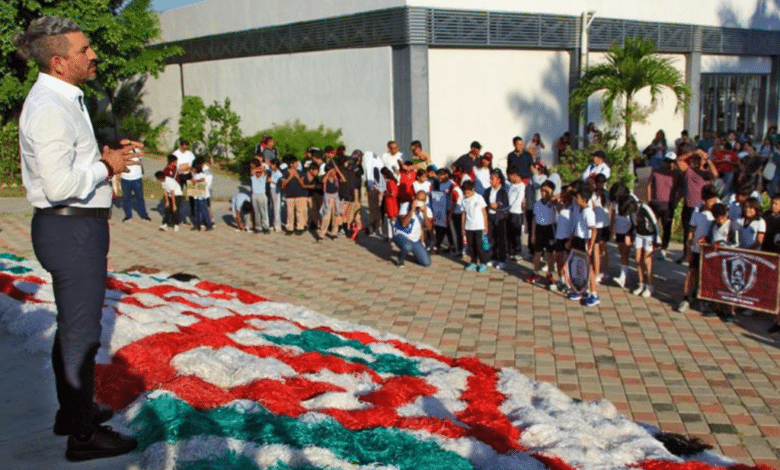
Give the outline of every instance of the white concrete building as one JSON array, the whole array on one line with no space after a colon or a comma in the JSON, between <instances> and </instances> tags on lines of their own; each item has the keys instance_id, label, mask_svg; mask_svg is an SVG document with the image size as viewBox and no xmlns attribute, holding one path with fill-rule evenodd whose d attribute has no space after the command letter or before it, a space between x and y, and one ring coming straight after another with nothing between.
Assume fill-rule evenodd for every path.
<instances>
[{"instance_id":1,"label":"white concrete building","mask_svg":"<svg viewBox=\"0 0 780 470\"><path fill-rule=\"evenodd\" d=\"M644 35L654 39L662 53L668 54L691 85L695 96L688 115L674 114L675 101L667 97L647 123L634 126L639 146L648 144L658 128L665 130L669 143L685 128L694 136L704 129L749 131L759 137L769 123L777 123L780 62L780 12L774 3L763 0L661 0L654 2L627 2L615 0L561 0L557 2L534 2L527 0L345 0L207 0L160 14L164 42L182 45L186 54L172 61L158 80L148 80L144 99L155 123L166 118L176 124L183 95L199 95L208 103L229 97L248 134L275 124L299 118L305 125L341 128L348 147L382 152L387 141L394 138L407 153L410 140L419 139L438 165L449 163L467 150L471 140L478 140L501 161L509 150L515 134L527 138L539 131L547 145L544 158L550 161L555 140L568 129L574 133L582 124L568 114L568 96L580 69L582 12L594 10L597 15L588 29L589 63L597 63L614 41L621 42L626 35ZM599 124L599 100L592 99L587 118Z\"/></svg>"}]
</instances>

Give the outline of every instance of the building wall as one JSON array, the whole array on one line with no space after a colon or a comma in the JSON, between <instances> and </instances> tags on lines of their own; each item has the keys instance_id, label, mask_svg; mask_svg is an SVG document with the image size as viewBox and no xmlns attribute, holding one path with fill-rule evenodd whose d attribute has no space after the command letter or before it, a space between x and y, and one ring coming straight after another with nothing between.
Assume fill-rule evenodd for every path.
<instances>
[{"instance_id":1,"label":"building wall","mask_svg":"<svg viewBox=\"0 0 780 470\"><path fill-rule=\"evenodd\" d=\"M780 28L780 9L775 3L764 0L658 0L651 2L643 2L616 0L561 0L554 2L541 2L530 0L342 0L331 2L316 0L205 0L195 4L161 13L162 41L170 41L229 32L351 14L367 11L406 6L470 10L486 10L578 16L584 11L595 10L598 17L677 23L701 24L707 26L717 26L764 29L772 30Z\"/></svg>"},{"instance_id":2,"label":"building wall","mask_svg":"<svg viewBox=\"0 0 780 470\"><path fill-rule=\"evenodd\" d=\"M675 112L675 108L677 103L673 93L668 89L664 89L654 111L650 113L646 122L635 122L631 127L640 150L652 142L658 130L664 130L668 143L680 136L680 132L685 128L683 111ZM589 100L588 109L588 121L595 123L598 128L604 130L607 126L601 118L601 111L602 101L599 95L595 95ZM685 76L686 66L685 55L677 54L663 56L672 59L672 65ZM641 106L650 107L650 92L646 89L639 92L636 97ZM606 53L591 53L589 63L593 65L605 62ZM614 129L620 136L624 136L624 128ZM621 138L620 143L624 142L625 138ZM698 89L693 91L698 94Z\"/></svg>"},{"instance_id":3,"label":"building wall","mask_svg":"<svg viewBox=\"0 0 780 470\"><path fill-rule=\"evenodd\" d=\"M309 127L323 126L343 130L343 138L351 148L384 149L386 141L393 135L393 120L391 48L384 48L352 49L234 59L201 63L185 64L183 68L185 94L200 96L207 105L215 101L231 100L231 107L241 118L241 127L245 135L252 135L267 127L298 119ZM177 64L169 67L159 80L150 79L147 85L148 94L146 103L154 109L153 123L169 116L171 129L176 131L181 102Z\"/></svg>"},{"instance_id":4,"label":"building wall","mask_svg":"<svg viewBox=\"0 0 780 470\"><path fill-rule=\"evenodd\" d=\"M154 126L166 120L166 125L170 132L161 138L163 144L172 151L177 136L179 114L182 105L179 65L170 65L156 78L149 76L144 87L143 96L143 103L150 111L150 121Z\"/></svg>"},{"instance_id":5,"label":"building wall","mask_svg":"<svg viewBox=\"0 0 780 470\"><path fill-rule=\"evenodd\" d=\"M192 5L167 11L160 14L163 42L210 35L299 22L404 6L406 0L340 0L331 2L318 0L206 0Z\"/></svg>"},{"instance_id":6,"label":"building wall","mask_svg":"<svg viewBox=\"0 0 780 470\"><path fill-rule=\"evenodd\" d=\"M407 0L408 5L413 6L451 9L501 11L579 16L582 12L595 10L598 17L658 22L694 24L709 26L717 26L766 29L770 30L777 29L780 22L780 9L775 2L768 2L764 0L657 0L649 2L614 0L560 0L553 2L542 2L530 0Z\"/></svg>"},{"instance_id":7,"label":"building wall","mask_svg":"<svg viewBox=\"0 0 780 470\"><path fill-rule=\"evenodd\" d=\"M702 62L701 73L717 73L740 74L771 74L771 57L745 57L721 55L702 55Z\"/></svg>"},{"instance_id":8,"label":"building wall","mask_svg":"<svg viewBox=\"0 0 780 470\"><path fill-rule=\"evenodd\" d=\"M472 140L479 140L484 150L494 154L494 165L505 169L506 155L512 148L512 139L516 134L528 140L535 132L539 132L547 146L542 155L549 163L552 159L552 147L555 141L568 128L568 84L569 54L562 51L481 50L474 49L429 49L430 147L433 161L438 165L448 164L467 151Z\"/></svg>"}]
</instances>

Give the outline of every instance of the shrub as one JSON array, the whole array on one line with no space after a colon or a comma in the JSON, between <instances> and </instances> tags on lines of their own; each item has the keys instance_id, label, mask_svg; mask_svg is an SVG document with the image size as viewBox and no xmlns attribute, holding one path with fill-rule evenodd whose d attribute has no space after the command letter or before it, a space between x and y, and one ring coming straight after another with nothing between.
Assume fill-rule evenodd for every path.
<instances>
[{"instance_id":1,"label":"shrub","mask_svg":"<svg viewBox=\"0 0 780 470\"><path fill-rule=\"evenodd\" d=\"M206 147L211 164L215 163L213 158L218 157L224 159L229 159L237 153L244 146L244 139L241 131L239 127L240 119L237 113L232 110L230 101L227 97L223 103L215 102L206 108L205 113L208 120L208 129Z\"/></svg>"},{"instance_id":2,"label":"shrub","mask_svg":"<svg viewBox=\"0 0 780 470\"><path fill-rule=\"evenodd\" d=\"M195 142L203 142L205 137L206 115L206 107L202 99L197 96L185 96L181 107L178 133L178 137L187 140L195 147Z\"/></svg>"},{"instance_id":3,"label":"shrub","mask_svg":"<svg viewBox=\"0 0 780 470\"><path fill-rule=\"evenodd\" d=\"M237 151L235 159L231 162L230 171L243 176L248 170L249 162L254 156L255 149L265 136L271 136L275 139L280 157L289 154L295 155L299 159L303 159L308 148L316 147L321 149L329 145L335 147L343 145L341 129L333 130L321 125L316 128L309 128L297 120L263 130L252 136L245 139L241 148Z\"/></svg>"},{"instance_id":4,"label":"shrub","mask_svg":"<svg viewBox=\"0 0 780 470\"><path fill-rule=\"evenodd\" d=\"M606 156L605 162L610 166L611 176L607 184L607 188L616 181L622 181L632 189L635 178L631 162L634 156L627 157L624 147L617 145L617 135L610 132L604 132L600 141L582 149L570 150L562 154L557 169L563 183L568 183L581 178L584 170L591 161L591 157L594 151L601 150L605 152Z\"/></svg>"},{"instance_id":5,"label":"shrub","mask_svg":"<svg viewBox=\"0 0 780 470\"><path fill-rule=\"evenodd\" d=\"M156 126L152 127L146 118L142 116L133 115L122 118L120 125L121 134L143 140L146 144L145 148L145 152L152 153L166 153L162 148L163 139L170 131L167 127L167 119Z\"/></svg>"},{"instance_id":6,"label":"shrub","mask_svg":"<svg viewBox=\"0 0 780 470\"><path fill-rule=\"evenodd\" d=\"M18 126L16 120L11 120L0 128L0 184L21 183L21 175L18 130Z\"/></svg>"}]
</instances>

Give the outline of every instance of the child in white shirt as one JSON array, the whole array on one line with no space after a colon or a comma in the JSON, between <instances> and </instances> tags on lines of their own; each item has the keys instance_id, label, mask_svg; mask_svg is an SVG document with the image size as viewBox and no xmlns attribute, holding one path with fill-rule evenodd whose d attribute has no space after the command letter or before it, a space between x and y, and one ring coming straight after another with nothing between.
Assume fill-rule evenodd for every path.
<instances>
[{"instance_id":1,"label":"child in white shirt","mask_svg":"<svg viewBox=\"0 0 780 470\"><path fill-rule=\"evenodd\" d=\"M600 299L596 291L596 282L594 264L594 249L597 243L598 231L596 227L596 223L595 214L590 204L593 196L593 191L589 185L584 184L579 187L575 195L574 200L580 210L580 214L576 221L573 233L569 243L569 249L576 249L585 252L588 266L588 290L584 298L580 293L573 291L569 294L569 299L574 300L582 300L585 306L594 306L600 304Z\"/></svg>"},{"instance_id":2,"label":"child in white shirt","mask_svg":"<svg viewBox=\"0 0 780 470\"><path fill-rule=\"evenodd\" d=\"M178 208L180 207L182 199L182 192L181 187L175 179L165 175L162 170L155 173L156 179L161 182L162 187L165 211L163 219L163 223L160 227L160 230L165 231L169 226L173 227L174 231L178 231L180 222Z\"/></svg>"},{"instance_id":3,"label":"child in white shirt","mask_svg":"<svg viewBox=\"0 0 780 470\"><path fill-rule=\"evenodd\" d=\"M520 259L522 252L522 230L525 207L526 186L523 182L516 167L511 167L508 172L508 177L510 184L508 191L509 211L507 223L508 255L515 260Z\"/></svg>"},{"instance_id":4,"label":"child in white shirt","mask_svg":"<svg viewBox=\"0 0 780 470\"><path fill-rule=\"evenodd\" d=\"M483 237L488 235L489 231L487 219L487 204L482 196L477 194L474 189L474 183L471 181L466 181L461 186L464 194L462 219L463 223L462 235L466 237L472 262L465 267L466 271L475 271L482 273L487 272L487 262L489 258L489 251L484 248L483 243Z\"/></svg>"}]
</instances>

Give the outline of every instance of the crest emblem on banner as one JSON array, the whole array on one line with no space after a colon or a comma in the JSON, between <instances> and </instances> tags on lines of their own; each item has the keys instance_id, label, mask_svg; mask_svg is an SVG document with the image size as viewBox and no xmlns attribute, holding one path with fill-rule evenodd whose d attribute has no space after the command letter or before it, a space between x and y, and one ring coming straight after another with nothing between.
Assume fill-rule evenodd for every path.
<instances>
[{"instance_id":1,"label":"crest emblem on banner","mask_svg":"<svg viewBox=\"0 0 780 470\"><path fill-rule=\"evenodd\" d=\"M733 294L740 295L750 290L756 284L756 278L757 268L755 264L738 255L722 259L722 278L723 282Z\"/></svg>"}]
</instances>

